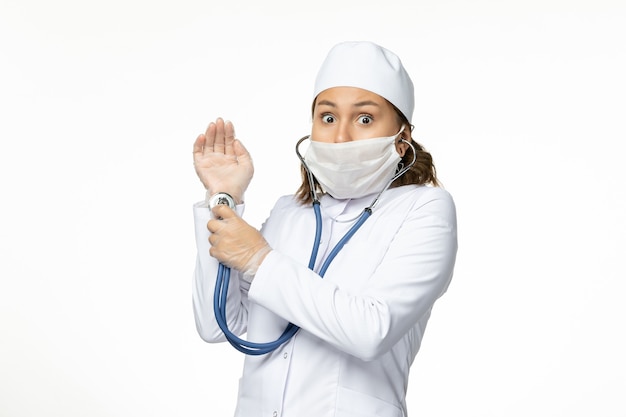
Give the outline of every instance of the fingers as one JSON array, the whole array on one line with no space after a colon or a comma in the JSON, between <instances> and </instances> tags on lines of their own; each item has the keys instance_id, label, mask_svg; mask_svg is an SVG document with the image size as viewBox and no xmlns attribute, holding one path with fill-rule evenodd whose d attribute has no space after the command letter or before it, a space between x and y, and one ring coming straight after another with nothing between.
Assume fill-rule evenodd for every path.
<instances>
[{"instance_id":1,"label":"fingers","mask_svg":"<svg viewBox=\"0 0 626 417\"><path fill-rule=\"evenodd\" d=\"M204 144L203 151L206 152L222 153L228 155L235 155L235 151L232 144L235 142L235 134L234 125L229 121L224 121L221 117L216 119L216 121L209 124L204 135L206 139ZM194 146L194 152L196 152L196 148Z\"/></svg>"},{"instance_id":2,"label":"fingers","mask_svg":"<svg viewBox=\"0 0 626 417\"><path fill-rule=\"evenodd\" d=\"M227 205L223 204L219 204L214 207L213 206L212 212L214 216L216 219L220 219L227 220L234 217L237 217L237 214ZM208 230L212 231L211 229Z\"/></svg>"},{"instance_id":3,"label":"fingers","mask_svg":"<svg viewBox=\"0 0 626 417\"><path fill-rule=\"evenodd\" d=\"M250 157L248 150L244 146L241 141L235 139L232 147L234 155L236 156L239 161L243 157Z\"/></svg>"},{"instance_id":4,"label":"fingers","mask_svg":"<svg viewBox=\"0 0 626 417\"><path fill-rule=\"evenodd\" d=\"M225 260L219 255L223 252L217 248L222 237L222 231L227 225L227 221L232 217L236 217L236 213L226 205L217 205L212 211L215 217L207 222L207 228L210 233L208 240L211 246L209 251L210 255L221 261ZM227 231L225 235L228 235Z\"/></svg>"},{"instance_id":5,"label":"fingers","mask_svg":"<svg viewBox=\"0 0 626 417\"><path fill-rule=\"evenodd\" d=\"M205 134L200 134L194 143L193 147L193 151L194 155L198 154L202 154L204 150L206 139L206 138Z\"/></svg>"},{"instance_id":6,"label":"fingers","mask_svg":"<svg viewBox=\"0 0 626 417\"><path fill-rule=\"evenodd\" d=\"M234 155L235 153L233 147L235 140L235 133L234 126L231 121L226 121L224 125L224 136L225 144L224 142L225 147L224 152L227 155Z\"/></svg>"},{"instance_id":7,"label":"fingers","mask_svg":"<svg viewBox=\"0 0 626 417\"><path fill-rule=\"evenodd\" d=\"M218 153L224 153L225 147L225 133L224 122L222 118L218 118L215 123L216 131L214 143L213 152Z\"/></svg>"},{"instance_id":8,"label":"fingers","mask_svg":"<svg viewBox=\"0 0 626 417\"><path fill-rule=\"evenodd\" d=\"M211 234L210 233L209 239L209 243L210 241L211 245L215 245L220 235L219 231L224 227L224 223L220 220L215 219L211 219L207 224L207 228Z\"/></svg>"},{"instance_id":9,"label":"fingers","mask_svg":"<svg viewBox=\"0 0 626 417\"><path fill-rule=\"evenodd\" d=\"M215 140L216 138L216 124L212 122L208 125L204 135L206 139L205 138L205 142L203 150L205 153L209 152L213 152Z\"/></svg>"}]
</instances>

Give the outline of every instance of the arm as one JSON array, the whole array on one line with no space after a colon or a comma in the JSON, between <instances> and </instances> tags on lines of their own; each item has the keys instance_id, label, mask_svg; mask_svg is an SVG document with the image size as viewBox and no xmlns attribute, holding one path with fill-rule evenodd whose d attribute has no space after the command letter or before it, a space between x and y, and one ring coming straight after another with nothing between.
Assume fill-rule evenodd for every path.
<instances>
[{"instance_id":1,"label":"arm","mask_svg":"<svg viewBox=\"0 0 626 417\"><path fill-rule=\"evenodd\" d=\"M206 207L202 207L198 204L194 208L194 218L197 253L192 292L193 309L197 331L202 339L208 342L222 342L227 340L216 322L213 307L213 297L215 289L218 266L218 261L209 255L210 246L209 239L210 233L206 226L211 217L211 211ZM240 274L233 269L228 290L227 309L227 320L229 329L236 335L242 335L247 330L248 304L247 295L249 284L240 279ZM244 206L238 206L237 211L241 215Z\"/></svg>"},{"instance_id":2,"label":"arm","mask_svg":"<svg viewBox=\"0 0 626 417\"><path fill-rule=\"evenodd\" d=\"M254 169L250 155L240 141L236 139L233 124L218 118L215 123L210 123L205 132L199 135L193 146L194 168L208 195L218 192L228 192L239 205L243 202L243 195L252 178ZM209 342L225 341L225 337L216 322L213 310L213 299L218 263L216 259L210 256L210 248L209 239L211 234L207 228L208 223L212 218L210 210L198 204L194 208L195 231L197 255L193 288L193 306L197 330L202 338ZM229 288L227 308L227 319L230 330L237 335L246 331L247 315L247 290L249 285L241 281L236 271L232 271ZM238 205L237 210L241 213L243 206Z\"/></svg>"},{"instance_id":3,"label":"arm","mask_svg":"<svg viewBox=\"0 0 626 417\"><path fill-rule=\"evenodd\" d=\"M258 271L249 293L250 300L261 305L343 351L365 360L370 360L386 352L404 336L424 315L428 314L434 303L446 290L452 275L457 246L455 209L449 194L435 192L433 197L411 209L388 247L382 260L371 275L358 278L366 283L359 291L347 291L331 280L322 279L303 265L276 251L271 252L265 259ZM358 254L353 254L351 259L341 267L341 273L351 274L351 266L359 262ZM377 242L374 235L367 242Z\"/></svg>"}]
</instances>

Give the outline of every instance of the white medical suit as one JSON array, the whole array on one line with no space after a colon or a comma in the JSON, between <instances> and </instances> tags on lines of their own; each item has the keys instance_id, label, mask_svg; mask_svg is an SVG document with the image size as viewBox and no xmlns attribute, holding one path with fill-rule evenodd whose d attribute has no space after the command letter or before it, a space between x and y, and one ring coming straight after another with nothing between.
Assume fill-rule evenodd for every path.
<instances>
[{"instance_id":1,"label":"white medical suit","mask_svg":"<svg viewBox=\"0 0 626 417\"><path fill-rule=\"evenodd\" d=\"M405 398L410 367L418 351L434 302L446 291L452 277L457 248L456 211L449 192L437 187L408 185L385 191L370 217L339 253L322 278L307 268L315 234L315 215L310 205L301 205L291 195L280 198L260 231L273 249L262 263L252 283L248 285L233 269L228 293L227 319L230 331L254 342L276 341L290 321L301 328L290 341L268 355L245 356L243 375L240 380L236 417L401 417L407 415ZM213 296L218 262L209 255L207 223L211 217L209 209L201 203L194 206L196 237L198 253L193 290L194 314L199 335L207 342L222 342L226 340L215 320L213 309ZM321 199L323 221L321 242L316 267L316 271L337 242L354 222L344 223L339 221L353 218L372 202L374 195L352 200L336 200L325 194Z\"/></svg>"}]
</instances>

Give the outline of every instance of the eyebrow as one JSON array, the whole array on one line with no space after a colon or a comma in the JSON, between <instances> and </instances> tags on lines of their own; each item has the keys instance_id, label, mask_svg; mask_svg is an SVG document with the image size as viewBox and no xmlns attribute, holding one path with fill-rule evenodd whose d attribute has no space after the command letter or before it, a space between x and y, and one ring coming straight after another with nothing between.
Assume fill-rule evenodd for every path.
<instances>
[{"instance_id":1,"label":"eyebrow","mask_svg":"<svg viewBox=\"0 0 626 417\"><path fill-rule=\"evenodd\" d=\"M374 101L368 100L359 102L353 104L353 107L362 107L370 105L378 107L380 107L378 103ZM316 103L317 106L323 105L326 105L332 107L337 107L335 103L328 100L322 100Z\"/></svg>"}]
</instances>

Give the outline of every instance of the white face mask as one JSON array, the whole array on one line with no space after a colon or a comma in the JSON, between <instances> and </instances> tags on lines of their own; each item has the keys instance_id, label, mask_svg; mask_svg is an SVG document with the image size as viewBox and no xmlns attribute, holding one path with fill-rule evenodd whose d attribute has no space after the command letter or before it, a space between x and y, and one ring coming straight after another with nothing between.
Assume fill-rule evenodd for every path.
<instances>
[{"instance_id":1,"label":"white face mask","mask_svg":"<svg viewBox=\"0 0 626 417\"><path fill-rule=\"evenodd\" d=\"M359 140L339 143L331 143L311 141L304 158L310 170L320 184L323 190L337 199L358 198L381 191L394 175L401 159L396 150L395 141L403 130L402 129L394 136Z\"/></svg>"}]
</instances>

